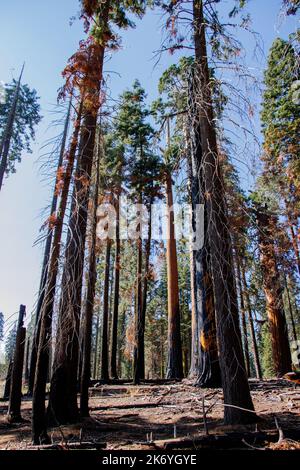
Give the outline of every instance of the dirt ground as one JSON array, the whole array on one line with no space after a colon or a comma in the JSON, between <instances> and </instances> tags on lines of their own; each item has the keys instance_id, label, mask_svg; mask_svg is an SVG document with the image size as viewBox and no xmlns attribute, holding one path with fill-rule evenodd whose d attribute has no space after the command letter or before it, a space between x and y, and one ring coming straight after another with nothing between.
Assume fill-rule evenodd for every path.
<instances>
[{"instance_id":1,"label":"dirt ground","mask_svg":"<svg viewBox=\"0 0 300 470\"><path fill-rule=\"evenodd\" d=\"M250 384L255 408L260 419L258 424L246 426L226 426L222 425L223 403L221 390L195 388L191 382L186 380L181 383L153 384L146 384L135 386L129 384L93 386L90 390L90 417L75 424L49 430L53 443L61 443L64 447L76 442L104 442L107 449L144 449L163 449L170 445L176 448L177 442L179 447L191 447L191 441L195 448L204 445L199 443L199 439L217 439L223 436L239 435L240 447L282 449L300 449L300 386L296 388L286 381L266 381L260 382L252 380ZM24 397L22 404L22 415L26 422L19 424L9 425L6 417L8 403L1 401L0 406L0 449L28 449L31 445L31 399ZM261 441L245 439L250 435L263 432L273 436L270 440ZM202 417L205 408L206 418ZM246 437L240 438L243 433Z\"/></svg>"}]
</instances>

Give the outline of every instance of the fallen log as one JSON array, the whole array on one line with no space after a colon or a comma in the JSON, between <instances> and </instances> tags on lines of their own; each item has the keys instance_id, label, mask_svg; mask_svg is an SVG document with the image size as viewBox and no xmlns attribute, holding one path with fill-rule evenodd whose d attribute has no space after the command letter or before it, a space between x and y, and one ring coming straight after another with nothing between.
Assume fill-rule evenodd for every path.
<instances>
[{"instance_id":1,"label":"fallen log","mask_svg":"<svg viewBox=\"0 0 300 470\"><path fill-rule=\"evenodd\" d=\"M212 449L218 449L247 448L247 444L255 445L274 442L278 442L279 436L278 430L268 431L264 432L260 431L256 432L236 432L228 434L218 435L208 435L198 436L194 438L180 438L163 441L158 441L154 442L156 448L165 449L181 449L196 448L203 449L207 448ZM300 439L300 430L291 430L287 431L284 431L284 438L299 441Z\"/></svg>"},{"instance_id":2,"label":"fallen log","mask_svg":"<svg viewBox=\"0 0 300 470\"><path fill-rule=\"evenodd\" d=\"M90 408L91 411L108 411L112 409L125 409L144 408L152 408L164 406L172 406L176 407L178 406L173 404L175 403L169 402L164 402L158 401L154 403L133 403L117 405L105 405L93 407Z\"/></svg>"},{"instance_id":3,"label":"fallen log","mask_svg":"<svg viewBox=\"0 0 300 470\"><path fill-rule=\"evenodd\" d=\"M109 380L91 380L90 382L90 386L114 385L134 385L132 379L111 379ZM179 383L182 381L179 379L144 379L146 380L141 380L139 385L136 386L147 385L162 385L175 383Z\"/></svg>"},{"instance_id":4,"label":"fallen log","mask_svg":"<svg viewBox=\"0 0 300 470\"><path fill-rule=\"evenodd\" d=\"M62 442L60 443L40 445L32 445L27 447L26 449L29 450L94 450L105 449L107 445L107 443L103 442L74 442L66 443Z\"/></svg>"}]
</instances>

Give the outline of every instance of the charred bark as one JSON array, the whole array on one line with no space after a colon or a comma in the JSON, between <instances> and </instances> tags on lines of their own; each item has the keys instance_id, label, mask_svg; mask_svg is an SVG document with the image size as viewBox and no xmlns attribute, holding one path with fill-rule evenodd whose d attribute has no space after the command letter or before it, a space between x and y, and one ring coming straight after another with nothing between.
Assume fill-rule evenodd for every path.
<instances>
[{"instance_id":1,"label":"charred bark","mask_svg":"<svg viewBox=\"0 0 300 470\"><path fill-rule=\"evenodd\" d=\"M96 164L96 177L94 193L94 198L92 211L91 232L91 239L89 259L88 277L87 294L83 322L83 338L82 361L82 366L80 380L80 412L81 416L89 416L89 388L91 376L91 352L92 330L92 326L94 307L95 289L97 277L96 268L96 239L97 217L97 210L100 178L99 161L97 161ZM100 152L98 152L98 160L100 157Z\"/></svg>"},{"instance_id":2,"label":"charred bark","mask_svg":"<svg viewBox=\"0 0 300 470\"><path fill-rule=\"evenodd\" d=\"M24 322L24 318L26 314L26 309L24 305L20 305L19 315L15 347L14 356L11 375L10 394L9 398L8 415L8 419L10 423L22 422L21 411L22 385L23 367L24 359L24 355L26 336L26 328L23 327Z\"/></svg>"},{"instance_id":3,"label":"charred bark","mask_svg":"<svg viewBox=\"0 0 300 470\"><path fill-rule=\"evenodd\" d=\"M115 247L115 251L114 284L114 296L113 311L112 326L111 343L111 347L110 368L111 378L116 379L118 378L117 365L117 350L118 328L119 306L120 275L120 247L121 249L120 240L120 206L119 208L120 200L120 196L118 191L115 207L116 213L116 224Z\"/></svg>"},{"instance_id":4,"label":"charred bark","mask_svg":"<svg viewBox=\"0 0 300 470\"><path fill-rule=\"evenodd\" d=\"M64 181L53 236L51 252L49 261L47 281L40 318L40 326L39 341L36 364L32 408L32 426L33 442L37 444L50 442L46 432L47 424L45 402L45 394L48 377L50 358L50 344L52 325L52 320L55 296L56 283L59 269L59 258L61 250L61 242L64 218L67 206L68 197L72 174L75 160L81 121L82 104L80 104L74 130L67 161L66 169L64 175Z\"/></svg>"},{"instance_id":5,"label":"charred bark","mask_svg":"<svg viewBox=\"0 0 300 470\"><path fill-rule=\"evenodd\" d=\"M133 380L134 384L138 384L144 371L140 369L143 363L140 356L141 352L140 346L140 341L142 333L142 294L143 296L142 289L142 239L139 237L137 241L137 264L136 287L135 310L135 341L133 355Z\"/></svg>"},{"instance_id":6,"label":"charred bark","mask_svg":"<svg viewBox=\"0 0 300 470\"><path fill-rule=\"evenodd\" d=\"M191 239L191 273L193 289L191 293L194 297L194 314L192 318L192 350L190 375L196 377L196 385L203 387L221 387L221 380L216 333L216 326L214 302L214 296L210 265L210 250L208 244L207 233L200 234L201 227L197 225L200 223L198 211L201 203L203 205L204 215L204 226L207 227L207 209L203 195L204 181L202 162L203 156L201 142L201 134L199 122L197 118L195 102L196 98L195 78L193 74L189 89L189 105L190 139L191 139L189 165L192 209L192 226L193 232L192 237L196 234L197 240Z\"/></svg>"},{"instance_id":7,"label":"charred bark","mask_svg":"<svg viewBox=\"0 0 300 470\"><path fill-rule=\"evenodd\" d=\"M100 377L102 381L107 382L109 379L109 350L108 341L109 337L108 335L109 297L109 291L110 269L111 247L111 240L107 239L106 251L105 270L104 288L103 299L103 308L102 331L101 359L101 372Z\"/></svg>"},{"instance_id":8,"label":"charred bark","mask_svg":"<svg viewBox=\"0 0 300 470\"><path fill-rule=\"evenodd\" d=\"M140 286L138 286L139 290L137 294L139 300L138 309L140 313L137 319L137 324L136 329L137 333L136 338L136 344L134 350L134 382L137 383L145 378L145 347L144 343L145 329L145 325L147 305L148 282L150 263L151 246L152 228L152 197L149 206L148 232L145 249L145 266L144 268L145 272L143 282L140 279ZM140 262L139 265L141 269Z\"/></svg>"},{"instance_id":9,"label":"charred bark","mask_svg":"<svg viewBox=\"0 0 300 470\"><path fill-rule=\"evenodd\" d=\"M47 280L49 263L51 251L51 247L53 235L53 228L49 227L48 229L44 251L40 284L35 317L35 327L30 360L28 387L28 394L32 396L33 390L36 364L41 322L40 321L40 317L45 295ZM56 213L58 200L57 186L59 182L59 178L58 174L59 170L62 166L65 153L66 143L68 133L71 111L72 100L70 99L69 105L65 122L59 157L57 166L56 179L53 191L53 194L50 212L50 217Z\"/></svg>"},{"instance_id":10,"label":"charred bark","mask_svg":"<svg viewBox=\"0 0 300 470\"><path fill-rule=\"evenodd\" d=\"M244 294L242 286L241 271L240 261L238 253L235 250L235 257L236 267L237 279L238 289L240 300L241 319L242 325L243 342L245 362L247 376L250 377L250 362L249 351L248 338L246 318L246 314L244 298Z\"/></svg>"},{"instance_id":11,"label":"charred bark","mask_svg":"<svg viewBox=\"0 0 300 470\"><path fill-rule=\"evenodd\" d=\"M239 323L236 292L235 288L232 251L223 183L218 152L216 131L214 125L214 116L212 103L210 78L208 64L206 41L205 25L202 0L194 0L193 4L194 24L195 56L195 63L198 82L199 104L198 108L202 151L203 155L201 165L203 169L204 191L205 202L207 209L207 229L210 250L213 286L214 292L221 375L225 404L232 405L240 408L224 407L224 420L226 424L250 423L256 420L249 388L245 367Z\"/></svg>"}]
</instances>

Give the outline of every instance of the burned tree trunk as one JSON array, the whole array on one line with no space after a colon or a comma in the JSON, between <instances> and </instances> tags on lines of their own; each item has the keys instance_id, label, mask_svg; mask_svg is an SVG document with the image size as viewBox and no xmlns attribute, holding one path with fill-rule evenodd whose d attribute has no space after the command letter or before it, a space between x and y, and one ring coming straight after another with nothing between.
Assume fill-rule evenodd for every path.
<instances>
[{"instance_id":1,"label":"burned tree trunk","mask_svg":"<svg viewBox=\"0 0 300 470\"><path fill-rule=\"evenodd\" d=\"M141 359L140 355L141 351L140 346L140 342L142 330L142 294L143 296L142 289L142 240L140 236L137 241L137 265L136 286L135 309L135 341L133 355L133 381L136 385L140 382L141 376L144 373L141 369Z\"/></svg>"},{"instance_id":2,"label":"burned tree trunk","mask_svg":"<svg viewBox=\"0 0 300 470\"><path fill-rule=\"evenodd\" d=\"M199 329L197 313L196 308L196 297L195 278L194 255L194 251L191 242L190 245L190 271L191 293L191 353L190 364L189 377L193 379L196 375L199 367Z\"/></svg>"},{"instance_id":3,"label":"burned tree trunk","mask_svg":"<svg viewBox=\"0 0 300 470\"><path fill-rule=\"evenodd\" d=\"M13 365L13 359L12 357L9 363L7 372L6 377L4 390L3 397L4 400L8 400L9 399L11 383L11 377Z\"/></svg>"},{"instance_id":4,"label":"burned tree trunk","mask_svg":"<svg viewBox=\"0 0 300 470\"><path fill-rule=\"evenodd\" d=\"M58 318L58 328L51 383L48 409L49 415L54 422L59 423L75 422L78 417L77 390L77 379L79 348L79 333L81 306L81 296L83 275L88 206L90 183L93 162L97 120L100 103L99 99L102 77L104 54L105 47L97 43L93 43L90 49L89 58L87 65L89 71L87 96L84 101L83 114L84 115L79 148L79 164L74 186L73 207L68 226L69 239L67 243L62 281L61 297ZM104 24L107 22L109 7L108 0L105 4L105 13Z\"/></svg>"},{"instance_id":5,"label":"burned tree trunk","mask_svg":"<svg viewBox=\"0 0 300 470\"><path fill-rule=\"evenodd\" d=\"M207 54L205 26L202 0L193 0L195 55L195 72L198 83L198 115L200 127L202 154L200 165L203 170L204 187L201 188L207 209L207 231L209 243L216 312L220 365L225 404L234 406L226 406L224 410L224 420L226 424L250 423L256 420L245 368L239 322L232 256L232 250L223 183L218 152L216 131L214 125L214 116L211 93L211 86Z\"/></svg>"},{"instance_id":6,"label":"burned tree trunk","mask_svg":"<svg viewBox=\"0 0 300 470\"><path fill-rule=\"evenodd\" d=\"M196 262L197 282L199 285L199 292L197 288L197 303L199 327L199 366L195 385L205 388L221 387L221 377L219 361L217 338L214 303L213 286L212 280L209 267L209 255L207 252L206 255L201 254L201 268L199 265L199 258Z\"/></svg>"},{"instance_id":7,"label":"burned tree trunk","mask_svg":"<svg viewBox=\"0 0 300 470\"><path fill-rule=\"evenodd\" d=\"M36 365L33 395L32 420L33 436L33 442L37 444L50 442L46 432L47 424L46 419L45 398L45 394L48 377L50 357L50 344L52 325L52 320L55 296L56 283L59 269L59 259L61 248L61 242L63 227L63 223L67 205L70 184L75 160L81 121L82 104L80 104L69 152L67 156L67 162L63 180L63 184L53 237L51 252L49 261L47 281L40 318L40 329Z\"/></svg>"},{"instance_id":8,"label":"burned tree trunk","mask_svg":"<svg viewBox=\"0 0 300 470\"><path fill-rule=\"evenodd\" d=\"M118 374L119 378L122 378L122 356L124 344L123 343L126 333L126 309L124 309L121 315L120 322L120 334L118 338Z\"/></svg>"},{"instance_id":9,"label":"burned tree trunk","mask_svg":"<svg viewBox=\"0 0 300 470\"><path fill-rule=\"evenodd\" d=\"M96 332L95 343L94 359L93 368L93 378L96 379L98 378L99 366L99 357L98 353L99 349L99 342L100 318L100 311L98 311L97 318Z\"/></svg>"},{"instance_id":10,"label":"burned tree trunk","mask_svg":"<svg viewBox=\"0 0 300 470\"><path fill-rule=\"evenodd\" d=\"M111 378L116 379L118 378L117 365L117 347L118 327L119 305L120 276L120 247L121 249L120 240L120 196L118 191L117 198L115 205L116 215L116 224L115 247L115 264L114 273L115 271L114 280L114 298L113 311L112 326L111 343L111 347L110 368Z\"/></svg>"},{"instance_id":11,"label":"burned tree trunk","mask_svg":"<svg viewBox=\"0 0 300 470\"><path fill-rule=\"evenodd\" d=\"M28 387L28 394L32 395L33 391L37 353L40 331L41 322L40 321L41 310L43 305L45 294L47 281L49 261L50 260L51 248L53 233L53 228L49 227L48 229L44 251L40 284L35 317L35 327L30 360ZM70 98L62 139L57 167L56 179L53 191L53 194L50 212L50 217L56 214L58 200L58 196L59 172L63 164L70 119L72 101Z\"/></svg>"},{"instance_id":12,"label":"burned tree trunk","mask_svg":"<svg viewBox=\"0 0 300 470\"><path fill-rule=\"evenodd\" d=\"M68 237L62 281L62 291L59 311L57 336L48 410L54 421L62 424L76 420L78 416L77 393L77 376L79 352L79 333L82 281L83 272L89 190L93 158L97 116L86 112L82 125L79 154L79 166L76 176L74 188L72 213L69 220Z\"/></svg>"},{"instance_id":13,"label":"burned tree trunk","mask_svg":"<svg viewBox=\"0 0 300 470\"><path fill-rule=\"evenodd\" d=\"M245 362L246 368L247 376L250 377L250 360L249 353L248 338L246 318L246 314L244 298L244 294L242 286L241 273L240 261L239 256L235 249L235 258L237 274L237 279L238 289L240 300L241 319L242 325L243 342Z\"/></svg>"},{"instance_id":14,"label":"burned tree trunk","mask_svg":"<svg viewBox=\"0 0 300 470\"><path fill-rule=\"evenodd\" d=\"M274 368L275 372L278 377L282 377L286 373L290 371L292 366L287 327L283 303L283 290L280 281L280 277L276 257L274 240L273 236L276 231L276 217L272 217L266 208L257 205L255 210L258 228L258 232L261 268L263 277L263 286L266 298L266 305L271 337Z\"/></svg>"},{"instance_id":15,"label":"burned tree trunk","mask_svg":"<svg viewBox=\"0 0 300 470\"><path fill-rule=\"evenodd\" d=\"M246 305L248 312L250 328L250 332L252 344L254 361L255 368L256 374L257 379L262 379L262 374L260 361L258 347L255 332L252 312L251 305L248 288L246 277L245 268L243 262L241 266L243 291L245 296L246 301Z\"/></svg>"},{"instance_id":16,"label":"burned tree trunk","mask_svg":"<svg viewBox=\"0 0 300 470\"><path fill-rule=\"evenodd\" d=\"M94 308L95 288L97 279L96 266L96 239L97 217L97 211L100 176L99 163L100 153L98 150L98 160L96 163L96 177L94 193L94 198L92 211L91 232L91 237L89 261L88 276L87 293L85 309L83 323L83 340L82 361L82 365L80 381L80 412L81 416L89 416L89 408L88 404L90 379L91 377L91 352L92 330L92 325Z\"/></svg>"},{"instance_id":17,"label":"burned tree trunk","mask_svg":"<svg viewBox=\"0 0 300 470\"><path fill-rule=\"evenodd\" d=\"M18 422L22 422L21 411L22 383L25 344L26 330L23 326L24 322L24 318L26 314L26 309L24 305L20 305L19 315L15 347L13 363L11 375L10 393L9 400L8 415L8 419L10 423Z\"/></svg>"},{"instance_id":18,"label":"burned tree trunk","mask_svg":"<svg viewBox=\"0 0 300 470\"><path fill-rule=\"evenodd\" d=\"M25 351L25 355L24 372L24 381L27 386L28 386L29 372L29 356L30 344L30 340L31 339L27 338Z\"/></svg>"},{"instance_id":19,"label":"burned tree trunk","mask_svg":"<svg viewBox=\"0 0 300 470\"><path fill-rule=\"evenodd\" d=\"M196 377L196 385L203 387L221 387L221 382L216 331L213 284L210 269L210 250L208 244L207 234L201 232L207 224L207 209L201 188L204 186L203 175L203 169L200 164L202 160L201 132L196 112L195 77L192 77L189 90L190 152L189 165L192 211L191 267L191 283L193 287L191 295L195 298L191 299L194 304L194 314L192 318L192 347L190 375ZM203 216L204 227L201 226L200 214L200 204L203 205Z\"/></svg>"},{"instance_id":20,"label":"burned tree trunk","mask_svg":"<svg viewBox=\"0 0 300 470\"><path fill-rule=\"evenodd\" d=\"M140 279L138 287L137 298L138 312L141 314L137 316L136 335L136 342L134 350L134 364L133 368L134 372L134 383L138 383L145 378L145 347L144 343L145 329L145 324L147 304L148 283L150 264L151 245L152 229L152 197L149 206L148 234L145 249L145 271L143 283L141 279L141 271L138 275L138 279ZM138 265L139 266L138 271L142 269L140 258ZM141 246L139 243L139 250Z\"/></svg>"},{"instance_id":21,"label":"burned tree trunk","mask_svg":"<svg viewBox=\"0 0 300 470\"><path fill-rule=\"evenodd\" d=\"M101 380L107 382L109 379L109 366L108 362L109 356L108 334L109 298L109 291L110 269L111 245L111 240L107 239L106 251L105 270L104 288L103 299L103 308L102 331L102 335L101 358L101 372L100 376Z\"/></svg>"}]
</instances>

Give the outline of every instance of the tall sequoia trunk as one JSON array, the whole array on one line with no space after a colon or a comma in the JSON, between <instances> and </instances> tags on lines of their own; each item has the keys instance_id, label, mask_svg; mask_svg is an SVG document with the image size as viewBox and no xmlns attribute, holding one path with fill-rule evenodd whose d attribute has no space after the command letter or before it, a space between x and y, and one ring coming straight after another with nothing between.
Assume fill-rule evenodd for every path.
<instances>
[{"instance_id":1,"label":"tall sequoia trunk","mask_svg":"<svg viewBox=\"0 0 300 470\"><path fill-rule=\"evenodd\" d=\"M80 412L81 416L85 417L89 416L89 388L91 376L91 352L92 330L92 325L94 308L95 288L97 279L96 264L96 239L97 217L98 196L99 192L100 173L99 166L100 152L98 152L98 160L96 163L96 179L95 184L93 205L92 209L91 232L92 236L91 237L88 273L87 293L83 323L83 337L82 360L82 364L80 380Z\"/></svg>"},{"instance_id":2,"label":"tall sequoia trunk","mask_svg":"<svg viewBox=\"0 0 300 470\"><path fill-rule=\"evenodd\" d=\"M241 320L242 324L243 343L244 349L244 353L245 361L247 376L250 377L250 360L249 353L248 336L247 329L246 314L244 298L244 294L242 286L241 271L239 255L235 249L235 257L237 277L238 290L240 299Z\"/></svg>"},{"instance_id":3,"label":"tall sequoia trunk","mask_svg":"<svg viewBox=\"0 0 300 470\"><path fill-rule=\"evenodd\" d=\"M179 291L178 286L178 275L177 254L174 222L173 199L172 179L170 173L166 172L166 189L167 211L167 231L166 254L167 268L168 290L168 362L167 366L166 377L170 379L183 379L182 351L180 325Z\"/></svg>"},{"instance_id":4,"label":"tall sequoia trunk","mask_svg":"<svg viewBox=\"0 0 300 470\"><path fill-rule=\"evenodd\" d=\"M134 372L134 382L137 383L141 380L145 379L145 347L144 343L147 302L148 284L150 261L151 248L152 226L152 197L149 204L150 209L149 213L148 228L148 232L145 249L145 272L143 282L141 280L141 259L139 259L138 266L138 280L139 278L137 297L137 311L141 314L137 316L136 336L136 342L134 350L134 364L133 368ZM139 243L139 251L141 246Z\"/></svg>"},{"instance_id":5,"label":"tall sequoia trunk","mask_svg":"<svg viewBox=\"0 0 300 470\"><path fill-rule=\"evenodd\" d=\"M120 195L118 190L117 199L115 204L116 216L116 223L115 246L115 251L114 284L114 296L113 311L112 326L111 343L111 347L110 368L111 378L116 379L118 378L117 365L117 350L118 328L119 304L120 277L120 247L121 249L120 240Z\"/></svg>"},{"instance_id":6,"label":"tall sequoia trunk","mask_svg":"<svg viewBox=\"0 0 300 470\"><path fill-rule=\"evenodd\" d=\"M248 313L250 329L250 333L251 337L253 351L254 363L256 374L256 379L262 379L262 374L260 361L258 347L256 338L253 318L250 299L246 277L245 268L243 261L241 264L242 282L242 286L245 297L246 302L246 306Z\"/></svg>"},{"instance_id":7,"label":"tall sequoia trunk","mask_svg":"<svg viewBox=\"0 0 300 470\"><path fill-rule=\"evenodd\" d=\"M53 233L53 228L49 227L48 229L44 252L38 298L35 316L35 327L30 360L28 390L28 394L31 395L33 391L37 353L40 331L40 316L45 294L47 280L49 259L50 259L51 248ZM67 138L70 120L72 100L70 99L64 127L58 162L55 182L50 212L50 216L56 213L58 198L57 186L59 182L59 170L62 166L65 152Z\"/></svg>"},{"instance_id":8,"label":"tall sequoia trunk","mask_svg":"<svg viewBox=\"0 0 300 470\"><path fill-rule=\"evenodd\" d=\"M191 240L191 284L193 288L191 292L194 304L194 313L192 316L192 347L190 375L196 377L196 385L203 387L221 387L221 379L218 354L218 349L216 333L216 328L213 287L210 269L210 253L206 234L203 240L195 240L199 243L203 242L203 246L199 247L197 245L193 246L194 240ZM193 86L195 83L195 77L193 77L189 93L189 105L190 138L191 142L190 149L189 167L191 191L192 213L192 225L193 233L201 238L198 225L197 216L197 209L201 203L204 205L204 224L207 225L207 210L201 189L203 186L203 172L200 165L203 156L202 152L200 126L198 120L195 121L196 112L194 99L195 91Z\"/></svg>"},{"instance_id":9,"label":"tall sequoia trunk","mask_svg":"<svg viewBox=\"0 0 300 470\"><path fill-rule=\"evenodd\" d=\"M10 146L11 141L13 133L13 128L16 115L17 107L20 93L21 81L24 69L24 64L23 66L16 87L11 109L9 113L7 122L4 130L3 137L0 143L0 190L1 192L4 177L6 169L7 169L8 157Z\"/></svg>"},{"instance_id":10,"label":"tall sequoia trunk","mask_svg":"<svg viewBox=\"0 0 300 470\"><path fill-rule=\"evenodd\" d=\"M220 353L220 365L224 398L224 420L226 424L236 424L253 422L256 418L250 393L244 361L235 287L231 244L224 190L218 153L216 131L214 127L214 117L211 94L211 87L208 64L203 6L203 0L194 0L193 4L196 69L200 104L199 109L199 118L202 152L202 160L199 165L203 168L203 177L204 185L201 189L206 200L208 228L206 226L210 248L211 262L217 324L217 334Z\"/></svg>"},{"instance_id":11,"label":"tall sequoia trunk","mask_svg":"<svg viewBox=\"0 0 300 470\"><path fill-rule=\"evenodd\" d=\"M62 281L61 296L58 317L58 328L51 383L48 409L49 415L54 422L59 423L75 422L78 417L77 390L77 377L79 350L79 333L83 274L89 192L93 162L97 120L97 116L100 104L99 96L102 79L104 48L99 46L92 49L90 63L98 65L91 80L94 84L94 88L89 90L93 98L93 106L88 98L84 104L84 115L79 148L79 167L76 177L73 196L74 206L70 217L68 230L69 236L67 243ZM108 17L109 2L107 2L106 15Z\"/></svg>"},{"instance_id":12,"label":"tall sequoia trunk","mask_svg":"<svg viewBox=\"0 0 300 470\"><path fill-rule=\"evenodd\" d=\"M100 379L106 382L109 380L109 351L108 338L109 340L108 332L109 310L109 291L110 269L111 247L111 240L107 239L106 251L105 270L104 288L103 299L103 307L102 330L102 334L101 357L101 372Z\"/></svg>"},{"instance_id":13,"label":"tall sequoia trunk","mask_svg":"<svg viewBox=\"0 0 300 470\"><path fill-rule=\"evenodd\" d=\"M290 205L285 195L284 196L284 191L280 191L284 199L288 226L290 233L294 252L298 271L298 272L300 276L300 260L299 245L299 241L296 234L298 232L298 228L293 219L291 214ZM296 228L296 232L295 234L295 230Z\"/></svg>"},{"instance_id":14,"label":"tall sequoia trunk","mask_svg":"<svg viewBox=\"0 0 300 470\"><path fill-rule=\"evenodd\" d=\"M277 265L274 241L273 237L276 230L276 221L275 217L272 218L265 208L257 207L256 214L258 229L261 268L263 277L263 286L266 298L266 305L272 344L273 364L276 375L280 377L291 370L291 356L289 344L288 333L283 302L283 290L280 281L280 276Z\"/></svg>"},{"instance_id":15,"label":"tall sequoia trunk","mask_svg":"<svg viewBox=\"0 0 300 470\"><path fill-rule=\"evenodd\" d=\"M300 260L299 247L297 237L293 226L291 222L290 224L289 222L291 235L292 241L292 243L294 251L297 264L298 272L300 276Z\"/></svg>"},{"instance_id":16,"label":"tall sequoia trunk","mask_svg":"<svg viewBox=\"0 0 300 470\"><path fill-rule=\"evenodd\" d=\"M47 282L45 288L45 292L40 317L40 328L33 393L32 418L32 425L33 441L36 445L42 442L50 442L47 432L46 412L45 407L45 394L49 368L50 358L50 345L54 304L55 297L56 283L59 270L59 260L61 249L61 243L63 228L63 223L67 206L68 197L76 154L78 139L81 123L82 104L80 104L74 126L74 130L67 159L66 167L63 179L63 183L53 236L50 258L49 257Z\"/></svg>"}]
</instances>

